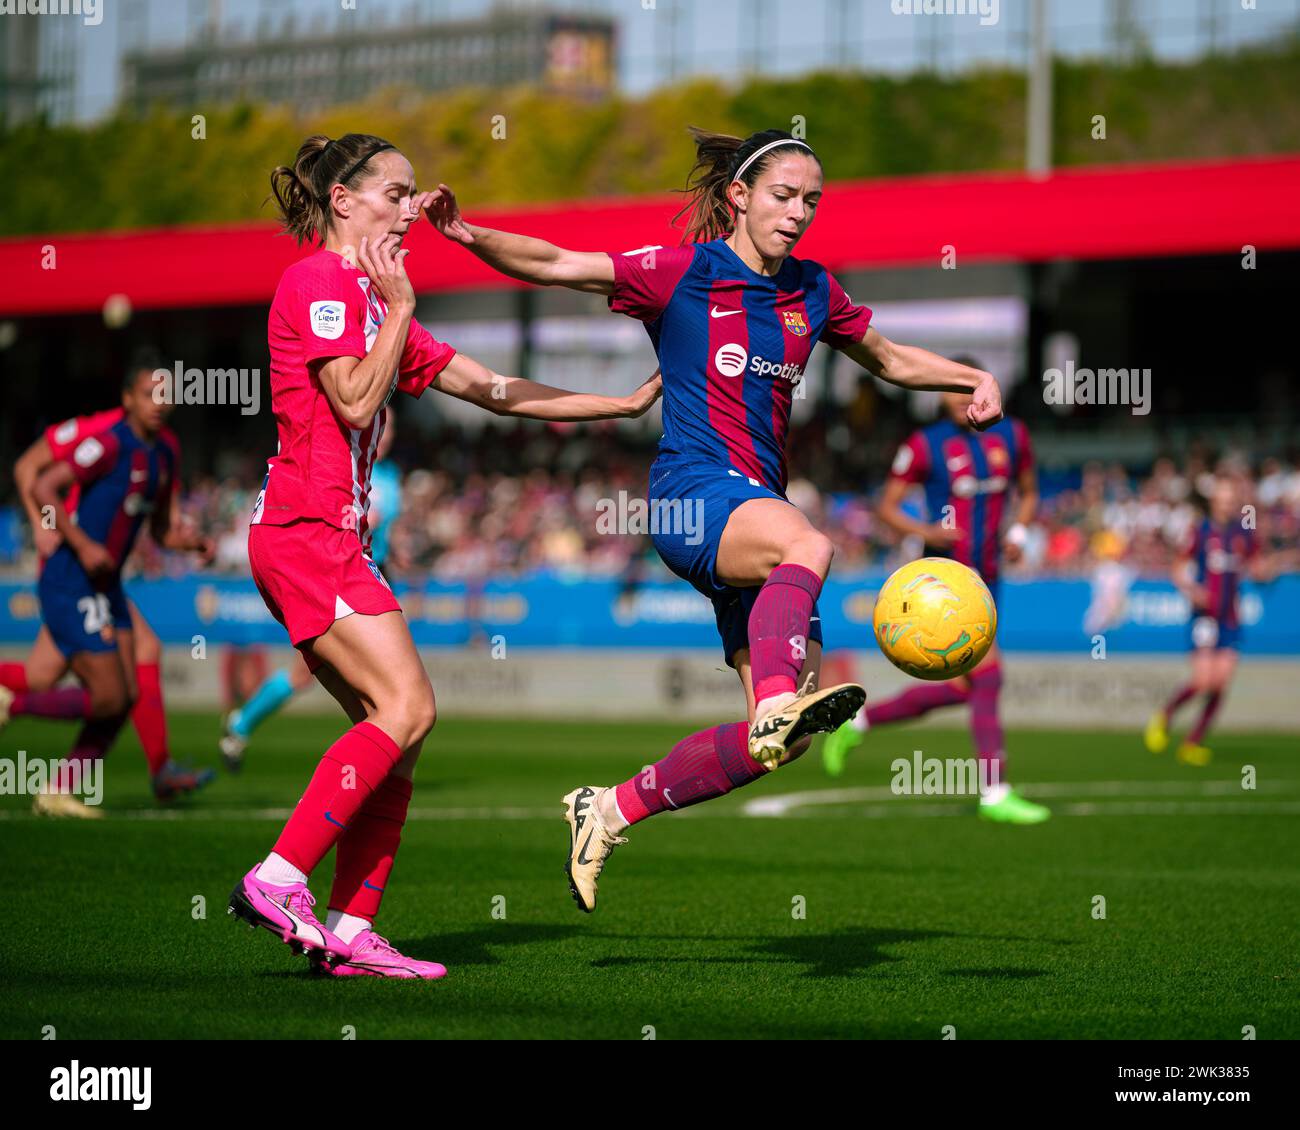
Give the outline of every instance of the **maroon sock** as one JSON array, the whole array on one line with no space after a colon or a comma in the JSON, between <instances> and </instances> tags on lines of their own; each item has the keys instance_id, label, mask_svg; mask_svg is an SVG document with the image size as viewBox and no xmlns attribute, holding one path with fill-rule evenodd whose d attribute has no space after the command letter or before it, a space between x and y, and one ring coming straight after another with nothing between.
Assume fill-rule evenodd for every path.
<instances>
[{"instance_id":1,"label":"maroon sock","mask_svg":"<svg viewBox=\"0 0 1300 1130\"><path fill-rule=\"evenodd\" d=\"M1184 704L1198 693L1193 684L1188 684L1180 688L1168 702L1164 708L1164 713L1166 720L1172 720L1175 712Z\"/></svg>"},{"instance_id":2,"label":"maroon sock","mask_svg":"<svg viewBox=\"0 0 1300 1130\"><path fill-rule=\"evenodd\" d=\"M725 794L754 780L766 771L749 755L747 740L748 723L738 722L718 726L690 735L678 743L667 756L617 787L616 796L618 808L631 825L666 809L679 809Z\"/></svg>"},{"instance_id":3,"label":"maroon sock","mask_svg":"<svg viewBox=\"0 0 1300 1130\"><path fill-rule=\"evenodd\" d=\"M0 686L17 692L28 690L28 682L24 663L4 662L0 665Z\"/></svg>"},{"instance_id":4,"label":"maroon sock","mask_svg":"<svg viewBox=\"0 0 1300 1130\"><path fill-rule=\"evenodd\" d=\"M87 691L79 686L60 689L39 691L24 691L16 693L10 708L11 716L28 716L58 719L89 719L91 715L90 697Z\"/></svg>"},{"instance_id":5,"label":"maroon sock","mask_svg":"<svg viewBox=\"0 0 1300 1130\"><path fill-rule=\"evenodd\" d=\"M998 701L1002 680L1000 664L980 668L970 675L970 722L972 739L980 762L980 782L995 785L1005 781L1006 758L1003 733L998 713Z\"/></svg>"},{"instance_id":6,"label":"maroon sock","mask_svg":"<svg viewBox=\"0 0 1300 1130\"><path fill-rule=\"evenodd\" d=\"M953 682L935 682L913 687L891 698L866 706L869 725L874 726L920 716L935 708L963 703L969 699L971 693Z\"/></svg>"},{"instance_id":7,"label":"maroon sock","mask_svg":"<svg viewBox=\"0 0 1300 1130\"><path fill-rule=\"evenodd\" d=\"M784 564L773 570L757 596L748 620L748 631L753 689L756 703L774 695L795 691L795 681L807 656L807 639L812 609L822 588L822 580L817 574L800 565Z\"/></svg>"},{"instance_id":8,"label":"maroon sock","mask_svg":"<svg viewBox=\"0 0 1300 1130\"><path fill-rule=\"evenodd\" d=\"M80 791L80 781L90 769L93 763L104 757L126 721L127 714L123 713L114 717L88 720L81 729L71 751L60 765L55 782L57 791Z\"/></svg>"},{"instance_id":9,"label":"maroon sock","mask_svg":"<svg viewBox=\"0 0 1300 1130\"><path fill-rule=\"evenodd\" d=\"M334 880L328 904L329 908L374 922L399 845L413 790L412 781L390 773L354 816L337 843Z\"/></svg>"},{"instance_id":10,"label":"maroon sock","mask_svg":"<svg viewBox=\"0 0 1300 1130\"><path fill-rule=\"evenodd\" d=\"M1187 742L1199 745L1217 713L1223 697L1223 691L1213 691L1208 696L1198 720L1193 729L1187 736Z\"/></svg>"}]
</instances>

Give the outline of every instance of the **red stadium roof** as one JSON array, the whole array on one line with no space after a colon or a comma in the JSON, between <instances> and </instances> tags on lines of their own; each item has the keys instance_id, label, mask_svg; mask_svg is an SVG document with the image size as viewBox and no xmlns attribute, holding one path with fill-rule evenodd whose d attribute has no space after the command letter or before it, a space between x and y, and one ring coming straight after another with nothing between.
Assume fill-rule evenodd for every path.
<instances>
[{"instance_id":1,"label":"red stadium roof","mask_svg":"<svg viewBox=\"0 0 1300 1130\"><path fill-rule=\"evenodd\" d=\"M1215 253L1239 255L1244 244L1267 250L1300 249L1300 156L1221 162L1070 169L1040 180L1017 174L931 176L833 184L799 253L836 270L938 264L946 244L955 248L958 262L1155 257ZM49 315L100 310L110 295L125 294L134 309L269 304L280 274L301 253L288 237L273 237L274 224L262 222L222 227L193 227L82 235L56 235L0 241L0 276L7 281L0 316ZM577 249L619 250L681 241L669 224L681 198L664 196L554 203L543 207L466 209L473 222L538 235ZM418 293L519 286L420 224L409 240L408 268ZM47 245L56 249L56 269L43 269Z\"/></svg>"}]
</instances>

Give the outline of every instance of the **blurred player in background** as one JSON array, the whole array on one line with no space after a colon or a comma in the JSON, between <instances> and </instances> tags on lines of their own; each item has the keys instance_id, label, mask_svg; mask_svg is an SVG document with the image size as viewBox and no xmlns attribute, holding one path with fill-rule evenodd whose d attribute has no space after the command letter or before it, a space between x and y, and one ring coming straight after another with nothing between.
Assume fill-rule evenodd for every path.
<instances>
[{"instance_id":1,"label":"blurred player in background","mask_svg":"<svg viewBox=\"0 0 1300 1130\"><path fill-rule=\"evenodd\" d=\"M219 746L223 764L231 773L242 769L244 752L253 733L265 720L275 714L297 694L315 684L315 677L304 658L290 668L280 668L265 679L243 705L228 713ZM401 476L399 468L389 458L395 435L395 423L392 410L384 408L380 437L371 474L367 528L370 535L370 558L382 570L387 558L390 528L401 510Z\"/></svg>"},{"instance_id":2,"label":"blurred player in background","mask_svg":"<svg viewBox=\"0 0 1300 1130\"><path fill-rule=\"evenodd\" d=\"M164 802L197 790L213 778L212 770L197 771L173 761L169 754L167 724L161 685L161 642L139 610L128 597L127 602L135 647L137 698L130 715L146 757L154 796ZM124 417L120 407L81 417L75 417L52 426L20 456L13 469L16 489L30 522L40 567L64 541L60 532L44 522L30 490L39 474L55 460L66 459L83 439L111 428ZM47 628L42 626L24 663L0 662L0 686L16 692L52 689L68 671L68 661L55 644ZM151 372L163 366L157 351L143 349L133 355L127 372ZM172 528L180 529L179 486L170 496ZM75 514L79 484L73 483L64 504L70 514ZM179 452L179 442L170 428L163 426L160 439Z\"/></svg>"},{"instance_id":3,"label":"blurred player in background","mask_svg":"<svg viewBox=\"0 0 1300 1130\"><path fill-rule=\"evenodd\" d=\"M249 557L255 584L319 680L343 708L353 725L325 753L270 853L237 882L229 911L311 957L318 973L433 980L447 972L441 964L405 956L372 929L401 839L422 744L435 722L434 692L396 598L367 551L370 473L383 432L383 410L396 390L417 397L432 387L498 414L552 420L590 420L642 415L660 395L657 374L627 398L577 394L498 374L436 339L414 319L415 295L404 268L403 239L432 194L417 192L411 163L390 143L372 135L349 134L334 140L316 134L302 142L292 167L280 165L272 175L272 191L287 233L321 247L284 271L268 316L272 402L280 438L249 526ZM326 924L317 920L307 878L335 846L335 873Z\"/></svg>"},{"instance_id":4,"label":"blurred player in background","mask_svg":"<svg viewBox=\"0 0 1300 1130\"><path fill-rule=\"evenodd\" d=\"M1031 443L1024 423L1008 417L979 433L969 426L969 394L948 392L943 395L944 418L911 434L896 454L878 511L881 520L900 534L920 538L927 554L952 558L977 570L997 600L1001 552L1012 562L1019 560L1038 506L1039 495ZM991 785L981 792L979 815L988 820L1017 824L1039 823L1049 818L1051 811L1020 796L1007 783L1004 739L997 709L1003 675L996 641L971 675L942 682L922 683L883 701L870 704L823 742L823 763L830 776L840 776L849 753L861 743L868 728L919 717L939 707L969 704L972 741L980 761L980 781ZM902 509L906 495L915 485L924 487L929 522L913 519ZM1003 535L1001 529L1013 485L1018 495L1015 518ZM960 362L978 368L975 360L961 357Z\"/></svg>"},{"instance_id":5,"label":"blurred player in background","mask_svg":"<svg viewBox=\"0 0 1300 1130\"><path fill-rule=\"evenodd\" d=\"M85 722L53 790L36 795L33 808L41 814L94 817L102 815L73 795L84 776L107 753L138 696L135 630L120 574L146 516L156 543L165 548L211 554L211 543L173 525L178 485L179 445L163 424L172 407L154 398L157 366L132 364L124 381L120 419L105 413L70 446L82 422L65 425L48 462L25 493L36 509L37 529L44 529L38 514L50 514L61 543L42 538L47 557L38 585L44 628L35 650L35 672L45 687L17 691L0 687L0 724L19 715ZM197 787L204 780L174 769L166 760L154 777L156 795L171 795ZM82 686L48 690L70 668ZM50 659L42 639L54 646L59 660Z\"/></svg>"},{"instance_id":6,"label":"blurred player in background","mask_svg":"<svg viewBox=\"0 0 1300 1130\"><path fill-rule=\"evenodd\" d=\"M670 519L658 522L654 545L667 566L712 601L726 663L736 669L747 699L748 719L706 729L683 739L665 758L615 787L580 787L563 798L571 837L566 871L579 909L594 910L599 875L622 830L653 815L715 798L750 783L806 751L812 734L836 728L862 704L866 693L854 683L818 690L822 640L816 602L834 555L830 540L787 500L786 446L792 397L816 341L826 341L871 372L902 387L972 391L971 420L986 425L1001 416L999 389L991 376L916 348L892 344L870 325L871 309L854 303L824 267L790 254L813 220L823 192L822 164L808 144L779 129L760 132L744 139L692 129L698 155L687 186L688 245L617 253L568 251L542 240L479 227L463 220L451 190L440 184L430 218L440 230L504 274L540 285L562 285L607 296L611 309L646 323L664 378L664 434L649 477L649 501L664 514L699 516L698 529Z\"/></svg>"},{"instance_id":7,"label":"blurred player in background","mask_svg":"<svg viewBox=\"0 0 1300 1130\"><path fill-rule=\"evenodd\" d=\"M1219 709L1236 671L1242 631L1239 606L1239 587L1244 575L1261 582L1272 577L1272 561L1260 552L1255 530L1243 520L1243 492L1237 480L1227 475L1219 475L1209 500L1208 515L1195 527L1171 573L1173 581L1189 602L1191 613L1189 625L1192 676L1149 721L1144 736L1148 751L1162 754L1169 745L1169 726L1179 708L1200 694L1206 696L1199 718L1175 752L1183 764L1203 766L1210 762L1212 753L1202 742Z\"/></svg>"}]
</instances>

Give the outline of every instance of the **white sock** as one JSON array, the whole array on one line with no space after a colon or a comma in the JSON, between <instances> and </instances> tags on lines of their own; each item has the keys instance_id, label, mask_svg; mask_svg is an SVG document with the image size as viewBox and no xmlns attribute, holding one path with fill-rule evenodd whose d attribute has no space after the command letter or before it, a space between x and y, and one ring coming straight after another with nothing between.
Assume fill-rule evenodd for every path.
<instances>
[{"instance_id":1,"label":"white sock","mask_svg":"<svg viewBox=\"0 0 1300 1130\"><path fill-rule=\"evenodd\" d=\"M982 793L980 800L980 804L995 804L1000 802L1005 799L1010 792L1010 786L1004 783L1003 784L991 785L986 791Z\"/></svg>"},{"instance_id":2,"label":"white sock","mask_svg":"<svg viewBox=\"0 0 1300 1130\"><path fill-rule=\"evenodd\" d=\"M616 820L611 820L601 815L609 833L617 835L627 828L630 823L618 805L616 788L611 787L604 790L610 801L610 807L615 815Z\"/></svg>"},{"instance_id":3,"label":"white sock","mask_svg":"<svg viewBox=\"0 0 1300 1130\"><path fill-rule=\"evenodd\" d=\"M306 883L309 877L294 865L273 851L260 866L255 877L265 882L280 886L287 886L297 883Z\"/></svg>"},{"instance_id":4,"label":"white sock","mask_svg":"<svg viewBox=\"0 0 1300 1130\"><path fill-rule=\"evenodd\" d=\"M351 943L357 935L364 931L372 928L372 923L364 918L350 915L335 909L330 909L327 914L326 928L344 942Z\"/></svg>"}]
</instances>

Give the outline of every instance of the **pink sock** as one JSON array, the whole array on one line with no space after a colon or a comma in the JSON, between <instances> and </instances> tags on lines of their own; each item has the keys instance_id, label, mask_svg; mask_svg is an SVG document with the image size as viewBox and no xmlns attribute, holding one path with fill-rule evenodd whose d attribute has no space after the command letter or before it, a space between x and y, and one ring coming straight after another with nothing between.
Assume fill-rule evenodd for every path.
<instances>
[{"instance_id":1,"label":"pink sock","mask_svg":"<svg viewBox=\"0 0 1300 1130\"><path fill-rule=\"evenodd\" d=\"M995 664L977 670L969 677L971 684L970 699L971 711L970 722L972 738L980 763L981 781L996 784L1005 782L1006 758L1003 733L998 713L998 701L1002 680L1000 665Z\"/></svg>"},{"instance_id":2,"label":"pink sock","mask_svg":"<svg viewBox=\"0 0 1300 1130\"><path fill-rule=\"evenodd\" d=\"M936 708L963 703L969 699L971 693L954 682L935 682L913 687L890 698L866 707L867 718L871 726L900 721L923 715Z\"/></svg>"},{"instance_id":3,"label":"pink sock","mask_svg":"<svg viewBox=\"0 0 1300 1130\"><path fill-rule=\"evenodd\" d=\"M324 754L307 788L272 850L308 875L346 831L352 819L397 763L402 752L388 735L370 722L360 722L342 735Z\"/></svg>"},{"instance_id":4,"label":"pink sock","mask_svg":"<svg viewBox=\"0 0 1300 1130\"><path fill-rule=\"evenodd\" d=\"M328 905L331 909L374 922L398 849L413 790L412 781L390 774L354 816L348 829L339 839L336 852L335 875Z\"/></svg>"},{"instance_id":5,"label":"pink sock","mask_svg":"<svg viewBox=\"0 0 1300 1130\"><path fill-rule=\"evenodd\" d=\"M16 693L10 708L11 716L28 716L58 719L89 719L91 714L89 693L80 686L61 689L38 691L23 691Z\"/></svg>"},{"instance_id":6,"label":"pink sock","mask_svg":"<svg viewBox=\"0 0 1300 1130\"><path fill-rule=\"evenodd\" d=\"M740 722L721 725L691 735L679 742L666 757L617 787L616 798L619 809L631 825L666 809L680 809L727 793L752 781L766 772L749 754L747 740L748 723Z\"/></svg>"},{"instance_id":7,"label":"pink sock","mask_svg":"<svg viewBox=\"0 0 1300 1130\"><path fill-rule=\"evenodd\" d=\"M1202 740L1217 713L1223 697L1223 693L1219 691L1213 691L1208 696L1199 719L1185 740L1192 744L1199 744Z\"/></svg>"},{"instance_id":8,"label":"pink sock","mask_svg":"<svg viewBox=\"0 0 1300 1130\"><path fill-rule=\"evenodd\" d=\"M1184 704L1198 693L1191 683L1180 688L1169 701L1164 708L1164 714L1167 720L1171 720L1175 712Z\"/></svg>"},{"instance_id":9,"label":"pink sock","mask_svg":"<svg viewBox=\"0 0 1300 1130\"><path fill-rule=\"evenodd\" d=\"M773 695L795 691L795 680L805 661L811 612L822 587L822 578L802 565L784 564L774 569L761 589L751 611L748 623L748 635L753 686L756 704Z\"/></svg>"}]
</instances>

